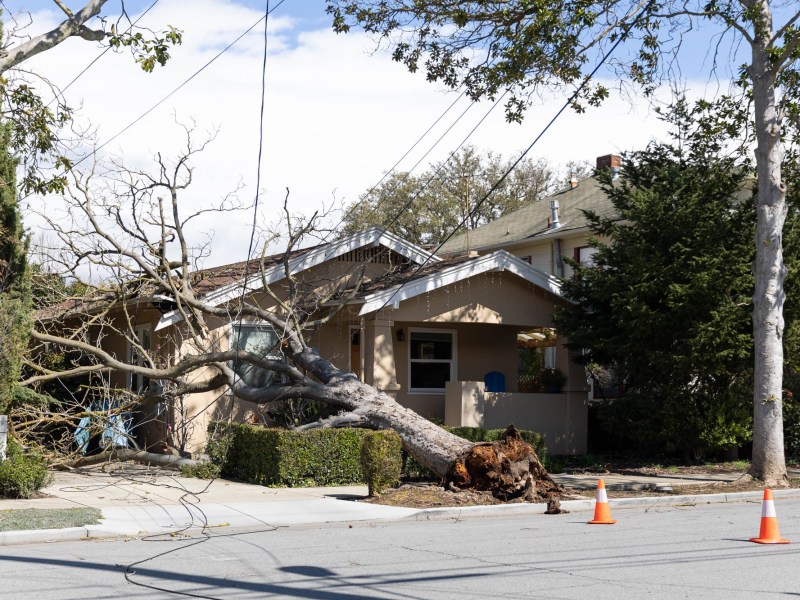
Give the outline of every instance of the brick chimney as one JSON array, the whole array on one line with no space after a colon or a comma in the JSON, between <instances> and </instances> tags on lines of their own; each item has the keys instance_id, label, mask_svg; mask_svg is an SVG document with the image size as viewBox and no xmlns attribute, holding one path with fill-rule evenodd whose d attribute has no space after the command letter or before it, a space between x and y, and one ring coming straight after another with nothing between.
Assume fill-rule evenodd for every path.
<instances>
[{"instance_id":1,"label":"brick chimney","mask_svg":"<svg viewBox=\"0 0 800 600\"><path fill-rule=\"evenodd\" d=\"M615 178L621 167L621 156L614 154L607 154L609 155L599 156L596 160L596 166L597 170L607 169L611 169L615 176Z\"/></svg>"}]
</instances>

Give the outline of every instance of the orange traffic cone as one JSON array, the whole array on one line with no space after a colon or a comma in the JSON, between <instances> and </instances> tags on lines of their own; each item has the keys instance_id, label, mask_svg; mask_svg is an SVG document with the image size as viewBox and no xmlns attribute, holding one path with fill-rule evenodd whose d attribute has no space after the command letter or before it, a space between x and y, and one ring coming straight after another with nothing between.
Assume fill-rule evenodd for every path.
<instances>
[{"instance_id":1,"label":"orange traffic cone","mask_svg":"<svg viewBox=\"0 0 800 600\"><path fill-rule=\"evenodd\" d=\"M604 482L602 479L598 481L598 485L596 493L596 501L594 519L588 522L590 524L615 524L616 520L612 520Z\"/></svg>"},{"instance_id":2,"label":"orange traffic cone","mask_svg":"<svg viewBox=\"0 0 800 600\"><path fill-rule=\"evenodd\" d=\"M762 504L762 513L759 538L750 538L751 542L763 544L787 544L791 541L780 538L779 528L772 493L769 488L765 488Z\"/></svg>"}]
</instances>

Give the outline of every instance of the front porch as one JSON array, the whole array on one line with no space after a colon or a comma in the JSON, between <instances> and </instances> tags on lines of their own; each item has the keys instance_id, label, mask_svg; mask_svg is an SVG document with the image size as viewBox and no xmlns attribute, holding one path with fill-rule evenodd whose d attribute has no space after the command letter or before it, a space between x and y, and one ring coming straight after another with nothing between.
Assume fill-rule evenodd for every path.
<instances>
[{"instance_id":1,"label":"front porch","mask_svg":"<svg viewBox=\"0 0 800 600\"><path fill-rule=\"evenodd\" d=\"M448 426L480 427L486 429L497 429L504 428L513 423L518 429L527 429L541 433L544 437L548 453L552 455L566 455L585 454L587 449L588 395L586 391L572 391L554 393L487 392L483 381L450 381L446 383L444 423Z\"/></svg>"}]
</instances>

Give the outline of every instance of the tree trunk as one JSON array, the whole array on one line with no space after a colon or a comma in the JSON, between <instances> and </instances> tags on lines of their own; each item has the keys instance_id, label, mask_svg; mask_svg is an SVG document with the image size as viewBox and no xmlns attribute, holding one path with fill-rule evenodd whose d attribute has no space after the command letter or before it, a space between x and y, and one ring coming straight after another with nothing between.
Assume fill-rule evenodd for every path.
<instances>
[{"instance_id":1,"label":"tree trunk","mask_svg":"<svg viewBox=\"0 0 800 600\"><path fill-rule=\"evenodd\" d=\"M781 168L785 152L781 137L781 120L776 103L775 78L768 56L768 44L771 37L771 18L765 6L765 19L762 28L757 27L756 41L752 45L752 60L750 75L752 81L757 142L756 155L758 182L754 306L753 315L755 354L753 453L749 474L769 485L788 485L784 453L782 405L784 280L786 273L782 252L782 231L787 212L785 184L781 181Z\"/></svg>"},{"instance_id":2,"label":"tree trunk","mask_svg":"<svg viewBox=\"0 0 800 600\"><path fill-rule=\"evenodd\" d=\"M293 360L307 369L325 383L331 394L330 403L347 409L377 429L391 429L399 434L407 451L419 462L441 478L445 485L465 489L490 491L496 498L506 501L519 498L534 502L547 502L560 499L561 489L549 475L531 446L522 440L514 426L510 425L500 441L474 444L445 430L408 408L401 405L390 396L358 380L354 374L341 371L311 349L293 356Z\"/></svg>"}]
</instances>

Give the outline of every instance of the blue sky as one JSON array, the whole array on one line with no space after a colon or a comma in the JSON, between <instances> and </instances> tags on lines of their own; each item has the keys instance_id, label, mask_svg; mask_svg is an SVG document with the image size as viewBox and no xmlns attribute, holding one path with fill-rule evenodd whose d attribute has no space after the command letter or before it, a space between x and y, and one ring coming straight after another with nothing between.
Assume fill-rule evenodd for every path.
<instances>
[{"instance_id":1,"label":"blue sky","mask_svg":"<svg viewBox=\"0 0 800 600\"><path fill-rule=\"evenodd\" d=\"M291 189L291 209L306 214L353 202L388 170L457 97L454 93L426 82L423 73L410 74L384 52L373 53L375 43L358 32L338 36L332 33L323 0L287 0L271 16L270 55L267 67L267 99L261 185L263 196L261 222L267 225L278 216L287 188ZM117 157L145 169L156 152L176 153L185 139L176 121L195 124L196 134L217 137L197 160L196 185L186 193L191 203L211 202L234 190L242 198L254 197L258 147L262 32L257 29L103 150L100 158ZM184 44L173 51L171 63L149 75L141 72L126 55L107 54L67 91L67 101L77 108L78 122L95 133L98 145L107 141L192 75L214 55L259 18L265 3L251 0L161 0L144 23L155 30L172 23L185 31ZM591 109L581 116L567 111L534 149L531 157L544 157L558 169L571 160L593 162L598 155L643 148L651 139L665 136L665 127L655 119L648 104L635 96L613 95L601 109ZM564 96L547 93L535 103L522 124L506 124L501 108L492 112L469 141L480 148L512 157L528 145L560 107ZM423 169L431 162L444 159L492 107L487 101L471 107L463 100L400 166L406 170L420 160ZM57 49L40 55L25 65L62 87L99 54L99 45L72 39ZM198 220L197 240L213 234L215 251L211 265L240 260L250 219L244 214L239 220L230 215L222 228L214 219ZM48 0L5 2L12 11L23 5L35 15L30 34L61 16L36 12L54 8ZM150 5L149 1L129 0L125 4L132 14ZM443 132L463 110L466 114L447 135ZM443 142L424 155L440 135ZM692 65L703 60L698 51ZM120 6L113 0L107 6Z\"/></svg>"}]
</instances>

